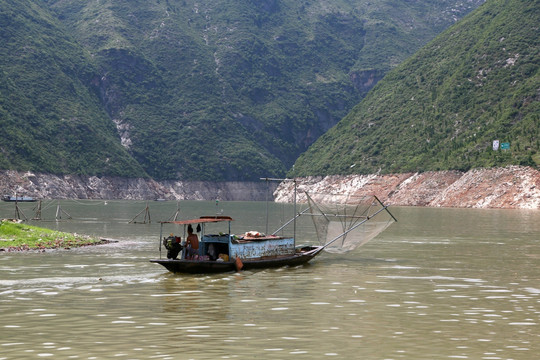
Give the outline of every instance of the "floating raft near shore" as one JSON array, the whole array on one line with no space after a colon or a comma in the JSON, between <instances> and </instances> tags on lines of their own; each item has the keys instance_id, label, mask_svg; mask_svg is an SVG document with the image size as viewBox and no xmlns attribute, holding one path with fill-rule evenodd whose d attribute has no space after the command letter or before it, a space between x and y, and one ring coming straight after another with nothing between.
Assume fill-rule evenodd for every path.
<instances>
[{"instance_id":1,"label":"floating raft near shore","mask_svg":"<svg viewBox=\"0 0 540 360\"><path fill-rule=\"evenodd\" d=\"M4 195L2 198L3 201L10 202L34 202L38 200L34 198L26 196L16 196Z\"/></svg>"}]
</instances>

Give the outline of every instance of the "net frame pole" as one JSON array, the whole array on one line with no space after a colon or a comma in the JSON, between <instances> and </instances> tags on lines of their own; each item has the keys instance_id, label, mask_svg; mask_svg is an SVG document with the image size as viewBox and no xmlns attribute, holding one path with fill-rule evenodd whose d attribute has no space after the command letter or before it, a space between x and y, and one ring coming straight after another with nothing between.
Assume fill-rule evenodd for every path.
<instances>
[{"instance_id":1,"label":"net frame pole","mask_svg":"<svg viewBox=\"0 0 540 360\"><path fill-rule=\"evenodd\" d=\"M329 242L322 246L323 249L335 242L342 237L350 232L363 224L381 212L388 209L386 208L389 206L382 206L384 207L380 209L371 216L369 217L347 230L336 237ZM397 223L397 220L392 216L392 217Z\"/></svg>"},{"instance_id":2,"label":"net frame pole","mask_svg":"<svg viewBox=\"0 0 540 360\"><path fill-rule=\"evenodd\" d=\"M374 197L379 203L383 208L383 209L387 211L390 216L392 217L395 222L399 222L398 221L388 209L387 209L389 205L384 205L378 197L374 195Z\"/></svg>"},{"instance_id":3,"label":"net frame pole","mask_svg":"<svg viewBox=\"0 0 540 360\"><path fill-rule=\"evenodd\" d=\"M271 235L275 235L280 231L290 224L292 222L296 220L296 218L300 217L302 215L307 211L309 210L309 207L296 214L295 217L294 217L289 220L284 224L272 233Z\"/></svg>"},{"instance_id":4,"label":"net frame pole","mask_svg":"<svg viewBox=\"0 0 540 360\"><path fill-rule=\"evenodd\" d=\"M325 217L327 221L330 221L327 216L327 214L322 211L318 205L311 197L308 193L309 192L305 192L306 195L309 201L310 201L309 204L313 204L316 208L321 214L321 215Z\"/></svg>"}]
</instances>

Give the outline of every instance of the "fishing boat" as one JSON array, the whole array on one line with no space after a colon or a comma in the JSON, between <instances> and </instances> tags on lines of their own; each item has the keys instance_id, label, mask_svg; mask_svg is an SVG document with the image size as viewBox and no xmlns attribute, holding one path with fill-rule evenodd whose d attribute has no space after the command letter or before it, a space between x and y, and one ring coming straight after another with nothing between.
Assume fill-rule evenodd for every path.
<instances>
[{"instance_id":1,"label":"fishing boat","mask_svg":"<svg viewBox=\"0 0 540 360\"><path fill-rule=\"evenodd\" d=\"M233 219L227 216L203 216L197 219L161 222L162 234L164 226L173 225L188 227L196 225L200 235L199 248L195 256L188 257L189 252L186 243L181 241L182 237L171 234L160 242L160 255L164 247L167 252L167 259L162 258L150 260L163 266L169 271L177 273L210 273L235 271L287 266L295 266L307 263L322 251L322 246L307 246L295 248L295 238L272 235L268 235L254 231L250 231L240 235L231 234L231 223ZM208 224L223 224L225 232L207 233Z\"/></svg>"},{"instance_id":2,"label":"fishing boat","mask_svg":"<svg viewBox=\"0 0 540 360\"><path fill-rule=\"evenodd\" d=\"M160 264L173 273L189 273L194 274L227 272L287 266L297 266L306 264L325 250L329 252L345 252L350 251L372 239L396 220L383 203L376 196L368 201L358 202L351 207L347 204L341 204L342 212L317 203L306 193L309 207L299 212L296 211L296 183L294 184L294 206L295 216L270 235L256 231L250 231L239 234L232 234L231 224L234 220L230 216L216 215L184 220L161 222L159 242L160 259L151 259L150 262ZM311 216L316 229L319 245L296 246L296 219L301 216ZM193 227L197 227L198 250L192 250L186 241L186 234L193 234ZM165 230L172 226L183 227L183 236L178 236L171 232L169 236L164 237ZM293 236L282 236L276 235L290 224L294 225ZM215 225L219 225L219 231L215 230ZM377 216L379 221L372 220ZM214 227L212 232L209 227ZM382 214L386 214L386 220Z\"/></svg>"}]
</instances>

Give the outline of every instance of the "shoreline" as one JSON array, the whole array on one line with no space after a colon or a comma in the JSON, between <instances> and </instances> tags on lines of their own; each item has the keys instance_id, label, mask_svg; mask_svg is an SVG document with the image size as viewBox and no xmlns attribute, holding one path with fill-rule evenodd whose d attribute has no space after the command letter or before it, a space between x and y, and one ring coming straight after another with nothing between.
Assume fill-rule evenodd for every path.
<instances>
[{"instance_id":1,"label":"shoreline","mask_svg":"<svg viewBox=\"0 0 540 360\"><path fill-rule=\"evenodd\" d=\"M68 250L74 248L107 244L114 242L114 240L101 237L95 237L73 233L59 231L33 225L29 225L17 220L4 219L0 221L0 252L12 252L29 251L44 252L47 250L59 250L63 249Z\"/></svg>"},{"instance_id":2,"label":"shoreline","mask_svg":"<svg viewBox=\"0 0 540 360\"><path fill-rule=\"evenodd\" d=\"M377 195L384 203L395 206L407 206L475 208L540 209L540 172L534 168L521 166L509 166L500 168L473 169L466 172L456 171L433 171L420 173L316 176L297 178L298 188L311 194L319 194L329 201L337 201L338 197L349 196ZM293 202L292 182L272 183L273 188L268 189L266 182L205 182L159 181L139 178L133 179L123 178L71 175L56 175L8 170L0 170L0 194L11 195L17 194L42 199L140 200L149 201L159 199L179 201L186 200L257 201L265 201L268 195L273 196L275 202ZM301 195L298 201L303 201Z\"/></svg>"},{"instance_id":3,"label":"shoreline","mask_svg":"<svg viewBox=\"0 0 540 360\"><path fill-rule=\"evenodd\" d=\"M100 240L95 242L87 243L80 243L75 245L73 244L64 246L63 244L56 244L50 247L46 246L37 248L32 248L27 245L25 246L18 246L0 247L0 253L6 253L27 252L31 251L38 252L43 252L57 250L70 250L74 248L78 248L103 245L118 242L117 240L103 239L100 238Z\"/></svg>"},{"instance_id":4,"label":"shoreline","mask_svg":"<svg viewBox=\"0 0 540 360\"><path fill-rule=\"evenodd\" d=\"M385 204L396 206L411 206L457 208L512 209L540 209L540 172L530 167L518 166L508 166L503 168L473 169L467 172L449 171L379 175L357 175L297 178L298 190L306 191L317 201L337 202L344 196L356 196L360 197L376 195ZM283 182L274 193L276 202L292 202L293 191L291 182ZM301 195L299 201L303 201Z\"/></svg>"}]
</instances>

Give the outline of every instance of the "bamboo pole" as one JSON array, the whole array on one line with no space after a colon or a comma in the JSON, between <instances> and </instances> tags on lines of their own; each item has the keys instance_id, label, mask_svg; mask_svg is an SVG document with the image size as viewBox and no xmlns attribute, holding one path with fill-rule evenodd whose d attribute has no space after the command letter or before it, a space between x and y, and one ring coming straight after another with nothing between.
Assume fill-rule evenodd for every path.
<instances>
[{"instance_id":1,"label":"bamboo pole","mask_svg":"<svg viewBox=\"0 0 540 360\"><path fill-rule=\"evenodd\" d=\"M133 219L128 222L131 223L135 223L135 219L144 212L145 212L144 219L143 223L146 223L148 218L148 222L151 223L150 213L148 203L147 201L146 205L145 209L144 209L137 214Z\"/></svg>"}]
</instances>

